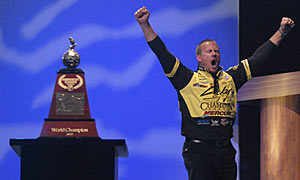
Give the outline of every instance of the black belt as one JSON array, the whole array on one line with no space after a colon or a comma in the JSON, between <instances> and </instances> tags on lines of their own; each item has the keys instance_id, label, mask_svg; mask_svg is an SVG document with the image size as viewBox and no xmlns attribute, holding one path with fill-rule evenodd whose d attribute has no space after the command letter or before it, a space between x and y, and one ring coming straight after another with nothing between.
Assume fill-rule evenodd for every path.
<instances>
[{"instance_id":1,"label":"black belt","mask_svg":"<svg viewBox=\"0 0 300 180\"><path fill-rule=\"evenodd\" d=\"M229 143L230 145L230 139L213 140L203 140L188 138L186 138L186 142L190 142L198 144L203 143L209 143L216 146L217 147L223 147L228 145Z\"/></svg>"}]
</instances>

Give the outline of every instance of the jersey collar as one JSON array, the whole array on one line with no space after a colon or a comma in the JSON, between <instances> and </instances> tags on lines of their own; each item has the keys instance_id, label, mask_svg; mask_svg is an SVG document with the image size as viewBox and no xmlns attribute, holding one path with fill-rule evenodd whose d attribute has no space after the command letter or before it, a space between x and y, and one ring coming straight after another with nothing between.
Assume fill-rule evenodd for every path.
<instances>
[{"instance_id":1,"label":"jersey collar","mask_svg":"<svg viewBox=\"0 0 300 180\"><path fill-rule=\"evenodd\" d=\"M218 69L216 76L219 76L221 72L223 69L223 67L221 66L219 66ZM203 68L205 67L203 67L199 65L197 71L205 71L208 72Z\"/></svg>"}]
</instances>

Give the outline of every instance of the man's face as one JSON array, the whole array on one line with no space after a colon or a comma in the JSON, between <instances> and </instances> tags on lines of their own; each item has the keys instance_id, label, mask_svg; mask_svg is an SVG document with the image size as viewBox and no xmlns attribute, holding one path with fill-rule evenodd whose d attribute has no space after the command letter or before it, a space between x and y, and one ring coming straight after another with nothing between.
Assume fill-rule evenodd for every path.
<instances>
[{"instance_id":1,"label":"man's face","mask_svg":"<svg viewBox=\"0 0 300 180\"><path fill-rule=\"evenodd\" d=\"M201 66L207 71L211 73L216 73L218 69L219 63L220 65L220 53L218 45L215 42L211 41L207 41L203 43L199 47L201 50L200 54L197 54L197 61L198 61L200 66Z\"/></svg>"}]
</instances>

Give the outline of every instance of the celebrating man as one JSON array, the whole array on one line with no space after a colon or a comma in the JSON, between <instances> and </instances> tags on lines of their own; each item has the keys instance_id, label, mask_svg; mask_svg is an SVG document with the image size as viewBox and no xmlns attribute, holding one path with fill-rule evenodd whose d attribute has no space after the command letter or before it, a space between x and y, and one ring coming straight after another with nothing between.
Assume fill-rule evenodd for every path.
<instances>
[{"instance_id":1,"label":"celebrating man","mask_svg":"<svg viewBox=\"0 0 300 180\"><path fill-rule=\"evenodd\" d=\"M262 69L264 63L268 61L283 39L295 25L293 20L287 17L282 18L279 29L275 32L271 38L258 48L252 56L224 72L220 64L221 60L219 47L215 41L211 39L207 39L200 42L196 48L196 58L198 62L198 68L195 72L186 67L174 56L169 52L164 44L150 25L149 20L150 13L145 6L135 12L135 18L139 24L150 47L158 58L163 68L165 74L169 79L177 92L182 118L182 125L181 132L186 138L183 149L183 155L184 161L190 180L213 180L217 179L232 180L236 179L237 170L235 160L235 156L236 152L231 143L232 133L232 127L237 111L237 104L236 97L238 89L247 81L258 74Z\"/></svg>"}]
</instances>

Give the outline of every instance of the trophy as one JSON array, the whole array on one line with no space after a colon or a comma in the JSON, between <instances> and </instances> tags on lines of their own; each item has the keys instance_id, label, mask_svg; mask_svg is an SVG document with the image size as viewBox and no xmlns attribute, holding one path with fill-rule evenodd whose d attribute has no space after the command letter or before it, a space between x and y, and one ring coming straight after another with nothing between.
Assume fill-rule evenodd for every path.
<instances>
[{"instance_id":1,"label":"trophy","mask_svg":"<svg viewBox=\"0 0 300 180\"><path fill-rule=\"evenodd\" d=\"M71 44L68 49L64 54L62 58L65 68L60 69L57 73L57 77L51 105L49 114L48 118L45 119L41 134L41 137L86 137L98 137L94 119L91 119L85 81L84 74L83 70L76 68L80 62L80 55L73 49L77 46L74 40L71 36L69 39Z\"/></svg>"},{"instance_id":2,"label":"trophy","mask_svg":"<svg viewBox=\"0 0 300 180\"><path fill-rule=\"evenodd\" d=\"M98 137L94 119L91 119L83 69L75 68L79 65L80 59L79 55L74 49L76 44L72 37L70 39L71 45L68 50L63 56L63 64L66 66L58 71L50 109L49 116L44 121L43 127L39 138L35 139L10 139L10 145L21 158L21 180L28 180L26 179L34 180L73 179L83 179L87 180L104 179L117 179L118 171L118 157L128 157L128 152L126 143L124 139L116 140L109 140Z\"/></svg>"}]
</instances>

